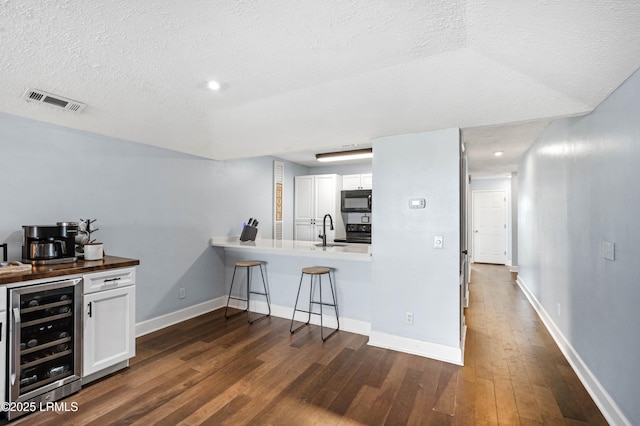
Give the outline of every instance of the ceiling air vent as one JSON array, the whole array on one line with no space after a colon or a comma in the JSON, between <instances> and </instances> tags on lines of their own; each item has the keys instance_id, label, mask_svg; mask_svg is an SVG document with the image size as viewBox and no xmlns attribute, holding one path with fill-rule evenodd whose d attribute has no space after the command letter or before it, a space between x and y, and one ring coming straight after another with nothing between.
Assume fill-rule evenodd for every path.
<instances>
[{"instance_id":1,"label":"ceiling air vent","mask_svg":"<svg viewBox=\"0 0 640 426\"><path fill-rule=\"evenodd\" d=\"M70 111L78 113L82 111L86 106L86 104L63 97L58 95L54 95L37 89L28 89L25 93L23 97L26 101L33 102L39 102L47 104Z\"/></svg>"}]
</instances>

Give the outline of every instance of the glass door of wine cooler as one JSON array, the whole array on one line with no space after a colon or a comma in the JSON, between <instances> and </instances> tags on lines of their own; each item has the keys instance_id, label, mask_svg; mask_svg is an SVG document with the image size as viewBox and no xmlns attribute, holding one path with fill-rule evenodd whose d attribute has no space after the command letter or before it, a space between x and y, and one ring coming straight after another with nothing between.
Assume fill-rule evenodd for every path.
<instances>
[{"instance_id":1,"label":"glass door of wine cooler","mask_svg":"<svg viewBox=\"0 0 640 426\"><path fill-rule=\"evenodd\" d=\"M64 397L80 389L81 347L81 278L50 283L37 284L9 289L10 328L9 369L9 402L32 402L53 401ZM12 413L14 417L26 413Z\"/></svg>"}]
</instances>

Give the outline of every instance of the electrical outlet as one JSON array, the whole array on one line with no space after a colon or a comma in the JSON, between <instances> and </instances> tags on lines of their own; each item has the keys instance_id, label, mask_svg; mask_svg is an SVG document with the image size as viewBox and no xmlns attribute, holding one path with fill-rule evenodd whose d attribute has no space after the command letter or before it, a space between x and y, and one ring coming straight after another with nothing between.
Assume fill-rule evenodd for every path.
<instances>
[{"instance_id":1,"label":"electrical outlet","mask_svg":"<svg viewBox=\"0 0 640 426\"><path fill-rule=\"evenodd\" d=\"M615 259L615 244L612 242L605 242L607 241L603 242L602 251L602 257L607 260L614 261Z\"/></svg>"},{"instance_id":2,"label":"electrical outlet","mask_svg":"<svg viewBox=\"0 0 640 426\"><path fill-rule=\"evenodd\" d=\"M186 298L186 289L184 288L180 288L179 291L179 298L182 299Z\"/></svg>"},{"instance_id":3,"label":"electrical outlet","mask_svg":"<svg viewBox=\"0 0 640 426\"><path fill-rule=\"evenodd\" d=\"M557 312L558 316L561 316L561 305L558 301L557 306Z\"/></svg>"},{"instance_id":4,"label":"electrical outlet","mask_svg":"<svg viewBox=\"0 0 640 426\"><path fill-rule=\"evenodd\" d=\"M411 325L413 325L414 317L413 318L413 313L409 312L406 312L405 317L405 323Z\"/></svg>"},{"instance_id":5,"label":"electrical outlet","mask_svg":"<svg viewBox=\"0 0 640 426\"><path fill-rule=\"evenodd\" d=\"M434 236L434 248L438 249L442 249L443 247L444 237L439 235L438 236Z\"/></svg>"}]
</instances>

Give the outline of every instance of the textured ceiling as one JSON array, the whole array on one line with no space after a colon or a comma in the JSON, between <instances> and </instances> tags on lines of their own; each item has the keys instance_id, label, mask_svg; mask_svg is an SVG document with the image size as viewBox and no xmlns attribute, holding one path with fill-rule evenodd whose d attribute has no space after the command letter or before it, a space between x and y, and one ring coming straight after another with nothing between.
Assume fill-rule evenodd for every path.
<instances>
[{"instance_id":1,"label":"textured ceiling","mask_svg":"<svg viewBox=\"0 0 640 426\"><path fill-rule=\"evenodd\" d=\"M510 171L550 118L583 114L590 111L640 66L640 1L499 1L447 0L413 1L354 0L324 2L315 0L285 1L124 0L86 1L0 0L0 111L215 159L273 155L304 162L314 152L329 151L345 145L366 144L376 137L454 127L462 127L472 173ZM59 110L47 105L25 102L21 97L27 88L37 88L88 104L81 115ZM220 93L206 90L206 82L212 78L224 83ZM500 159L487 155L498 148L507 154Z\"/></svg>"}]
</instances>

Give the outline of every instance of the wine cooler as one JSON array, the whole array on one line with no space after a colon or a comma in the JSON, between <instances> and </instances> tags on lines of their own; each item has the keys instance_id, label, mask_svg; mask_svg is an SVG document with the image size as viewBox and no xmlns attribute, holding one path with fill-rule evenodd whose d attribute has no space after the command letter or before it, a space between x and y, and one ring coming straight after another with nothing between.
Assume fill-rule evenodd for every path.
<instances>
[{"instance_id":1,"label":"wine cooler","mask_svg":"<svg viewBox=\"0 0 640 426\"><path fill-rule=\"evenodd\" d=\"M9 380L8 399L11 407L23 407L29 410L52 401L58 400L80 390L81 386L81 329L82 307L82 279L76 279L21 286L9 286L8 291L9 337L8 344L8 376ZM9 420L30 412L16 410L6 413Z\"/></svg>"}]
</instances>

